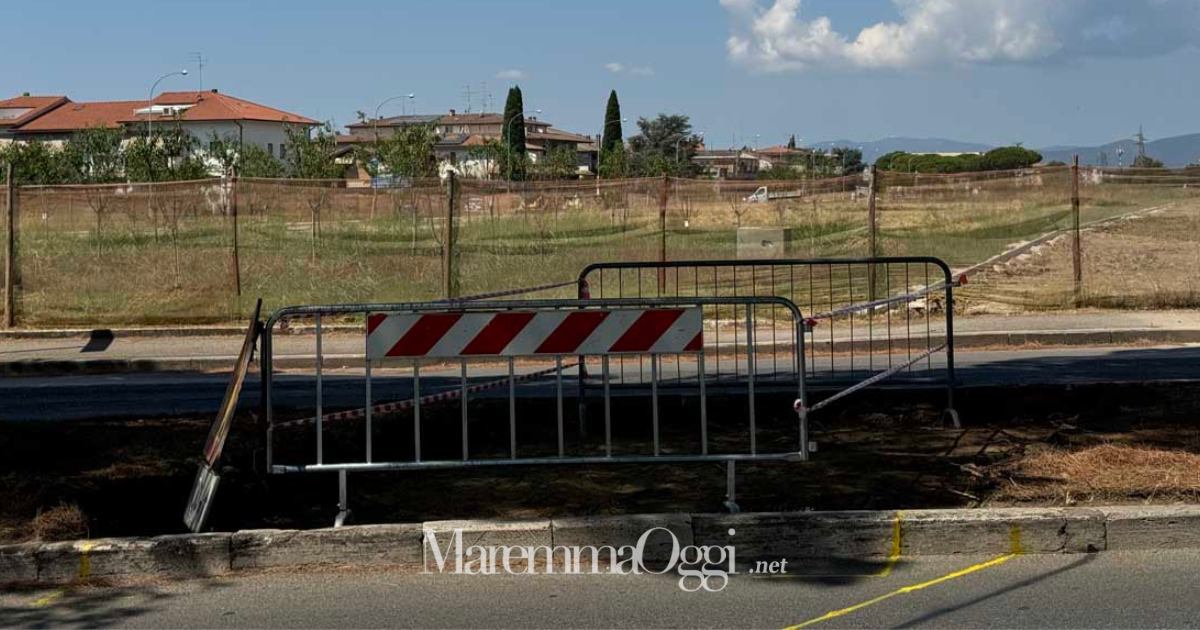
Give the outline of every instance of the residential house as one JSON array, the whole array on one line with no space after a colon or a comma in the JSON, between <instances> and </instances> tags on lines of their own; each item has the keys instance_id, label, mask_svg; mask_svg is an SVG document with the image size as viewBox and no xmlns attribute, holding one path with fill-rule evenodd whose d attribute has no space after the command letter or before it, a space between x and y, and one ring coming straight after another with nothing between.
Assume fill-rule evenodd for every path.
<instances>
[{"instance_id":1,"label":"residential house","mask_svg":"<svg viewBox=\"0 0 1200 630\"><path fill-rule=\"evenodd\" d=\"M784 144L755 150L754 153L759 159L759 170L769 170L777 166L789 166L797 170L803 170L805 161L810 152L805 150L790 148Z\"/></svg>"},{"instance_id":2,"label":"residential house","mask_svg":"<svg viewBox=\"0 0 1200 630\"><path fill-rule=\"evenodd\" d=\"M44 114L69 101L65 96L33 96L26 93L17 97L0 100L0 144L11 142L18 136L18 129L26 123Z\"/></svg>"},{"instance_id":3,"label":"residential house","mask_svg":"<svg viewBox=\"0 0 1200 630\"><path fill-rule=\"evenodd\" d=\"M76 102L64 96L23 96L0 101L0 141L21 141L38 140L61 144L75 133L91 128L123 129L129 137L145 133L148 125L176 125L196 139L203 152L213 136L258 145L276 158L286 158L287 130L290 126L312 127L318 124L316 120L223 94L214 89L209 91L163 92L151 100Z\"/></svg>"},{"instance_id":4,"label":"residential house","mask_svg":"<svg viewBox=\"0 0 1200 630\"><path fill-rule=\"evenodd\" d=\"M752 152L744 149L716 150L710 150L703 147L692 156L692 162L698 166L704 175L719 179L753 179L757 174L760 167L759 157Z\"/></svg>"},{"instance_id":5,"label":"residential house","mask_svg":"<svg viewBox=\"0 0 1200 630\"><path fill-rule=\"evenodd\" d=\"M452 108L447 115L407 115L361 121L347 126L349 133L337 137L340 146L361 145L388 138L398 130L411 125L431 125L438 138L434 151L439 163L454 165L461 172L473 177L484 177L495 174L496 165L487 158L483 149L491 141L499 142L503 135L504 118L500 113L459 113ZM554 128L551 124L534 117L525 117L526 151L532 161L536 162L550 152L560 148L575 150L577 167L581 173L595 172L598 155L597 144L594 138Z\"/></svg>"}]
</instances>

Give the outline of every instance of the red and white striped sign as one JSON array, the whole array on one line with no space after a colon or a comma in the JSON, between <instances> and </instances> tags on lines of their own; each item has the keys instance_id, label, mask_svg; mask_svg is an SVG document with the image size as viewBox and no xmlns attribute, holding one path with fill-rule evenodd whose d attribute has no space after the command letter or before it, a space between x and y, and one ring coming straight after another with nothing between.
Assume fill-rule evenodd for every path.
<instances>
[{"instance_id":1,"label":"red and white striped sign","mask_svg":"<svg viewBox=\"0 0 1200 630\"><path fill-rule=\"evenodd\" d=\"M367 355L369 359L416 357L451 358L478 356L593 355L631 353L670 353L697 352L702 349L702 316L699 308L666 308L662 309L645 309L413 313L371 313L367 319Z\"/></svg>"}]
</instances>

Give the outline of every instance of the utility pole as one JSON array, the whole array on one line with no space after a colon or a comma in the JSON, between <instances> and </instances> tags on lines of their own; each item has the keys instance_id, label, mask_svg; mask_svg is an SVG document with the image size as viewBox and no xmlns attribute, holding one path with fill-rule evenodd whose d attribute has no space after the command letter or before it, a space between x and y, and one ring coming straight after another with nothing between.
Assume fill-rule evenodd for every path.
<instances>
[{"instance_id":1,"label":"utility pole","mask_svg":"<svg viewBox=\"0 0 1200 630\"><path fill-rule=\"evenodd\" d=\"M15 284L16 270L14 257L15 253L15 236L17 193L17 186L14 176L14 165L10 162L6 168L6 180L7 184L6 197L6 233L4 279L4 328L12 328L15 323Z\"/></svg>"},{"instance_id":2,"label":"utility pole","mask_svg":"<svg viewBox=\"0 0 1200 630\"><path fill-rule=\"evenodd\" d=\"M1082 295L1082 271L1081 248L1080 219L1080 204L1079 187L1080 183L1079 164L1079 157L1076 153L1073 157L1072 170L1072 178L1071 201L1073 229L1072 254L1075 303L1079 307Z\"/></svg>"}]
</instances>

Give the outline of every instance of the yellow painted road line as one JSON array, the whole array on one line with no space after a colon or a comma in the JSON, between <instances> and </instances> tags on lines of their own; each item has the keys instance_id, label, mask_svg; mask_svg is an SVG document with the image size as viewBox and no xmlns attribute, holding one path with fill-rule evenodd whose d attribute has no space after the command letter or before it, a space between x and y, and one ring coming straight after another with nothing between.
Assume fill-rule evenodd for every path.
<instances>
[{"instance_id":1,"label":"yellow painted road line","mask_svg":"<svg viewBox=\"0 0 1200 630\"><path fill-rule=\"evenodd\" d=\"M91 574L91 562L90 553L97 543L91 541L84 541L79 545L80 553L80 564L78 572L78 580L86 580ZM35 600L30 604L34 607L41 608L51 605L60 599L68 592L66 588L53 591Z\"/></svg>"},{"instance_id":2,"label":"yellow painted road line","mask_svg":"<svg viewBox=\"0 0 1200 630\"><path fill-rule=\"evenodd\" d=\"M80 559L79 578L82 580L87 579L91 573L91 563L90 552L97 544L91 541L84 541L80 546L81 554Z\"/></svg>"},{"instance_id":3,"label":"yellow painted road line","mask_svg":"<svg viewBox=\"0 0 1200 630\"><path fill-rule=\"evenodd\" d=\"M1022 554L1023 550L1020 539L1020 529L1014 526L1010 528L1010 552L983 562L955 571L934 579L903 587L848 607L832 611L820 616L787 628L787 630L796 630L812 626L825 621L846 615L900 595L915 592L993 567L1001 565Z\"/></svg>"},{"instance_id":4,"label":"yellow painted road line","mask_svg":"<svg viewBox=\"0 0 1200 630\"><path fill-rule=\"evenodd\" d=\"M903 512L898 510L895 514L893 522L892 542L890 552L885 565L876 575L876 577L888 577L901 556L901 521Z\"/></svg>"},{"instance_id":5,"label":"yellow painted road line","mask_svg":"<svg viewBox=\"0 0 1200 630\"><path fill-rule=\"evenodd\" d=\"M965 568L928 581L903 587L852 606L829 612L821 616L790 627L786 630L794 630L804 628L860 610L894 597L900 595L914 592L992 567L1005 563L1018 555L1010 553Z\"/></svg>"},{"instance_id":6,"label":"yellow painted road line","mask_svg":"<svg viewBox=\"0 0 1200 630\"><path fill-rule=\"evenodd\" d=\"M65 589L59 589L33 601L31 606L40 608L48 606L62 597L65 593Z\"/></svg>"}]
</instances>

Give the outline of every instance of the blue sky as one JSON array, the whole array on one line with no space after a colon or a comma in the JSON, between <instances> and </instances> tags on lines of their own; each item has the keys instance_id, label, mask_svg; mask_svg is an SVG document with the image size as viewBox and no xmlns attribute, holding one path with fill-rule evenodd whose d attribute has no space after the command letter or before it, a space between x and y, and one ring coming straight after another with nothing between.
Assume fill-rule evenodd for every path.
<instances>
[{"instance_id":1,"label":"blue sky","mask_svg":"<svg viewBox=\"0 0 1200 630\"><path fill-rule=\"evenodd\" d=\"M846 138L870 140L891 135L945 137L991 143L1023 142L1030 146L1100 143L1133 133L1141 122L1151 138L1199 131L1200 2L1189 0L526 0L511 1L459 0L336 3L327 1L75 2L44 0L7 11L5 35L0 41L0 94L66 94L76 100L143 99L156 76L186 66L191 76L164 80L161 89L196 89L199 81L188 54L200 50L207 58L204 86L342 125L390 96L412 92L422 113L466 108L466 86L478 94L484 82L498 104L517 75L528 108L560 127L583 133L598 132L609 88L617 89L627 118L673 112L688 113L712 146L782 143L790 133L806 141ZM382 111L400 114L399 101Z\"/></svg>"}]
</instances>

